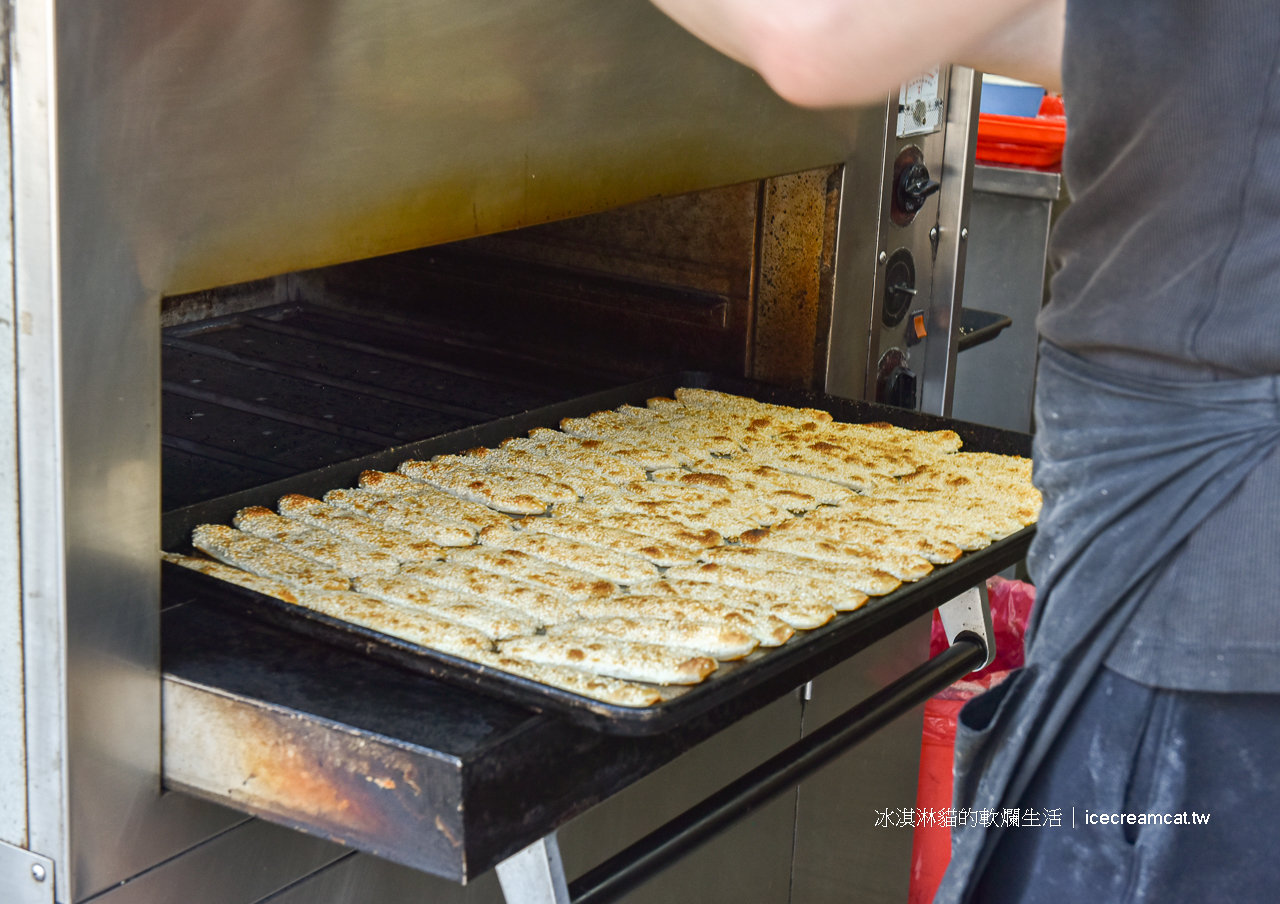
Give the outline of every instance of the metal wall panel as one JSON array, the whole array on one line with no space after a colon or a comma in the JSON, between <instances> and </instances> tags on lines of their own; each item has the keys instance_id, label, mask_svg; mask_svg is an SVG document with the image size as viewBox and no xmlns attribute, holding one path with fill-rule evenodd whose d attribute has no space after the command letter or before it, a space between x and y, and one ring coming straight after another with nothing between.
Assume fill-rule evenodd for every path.
<instances>
[{"instance_id":1,"label":"metal wall panel","mask_svg":"<svg viewBox=\"0 0 1280 904\"><path fill-rule=\"evenodd\" d=\"M965 296L968 307L1006 314L1013 322L997 339L965 351L957 361L953 416L963 420L1025 432L1031 429L1037 341L1036 319L1043 302L1048 237L1053 203L1059 194L1059 174L981 166L975 172L970 221L969 262Z\"/></svg>"},{"instance_id":2,"label":"metal wall panel","mask_svg":"<svg viewBox=\"0 0 1280 904\"><path fill-rule=\"evenodd\" d=\"M800 786L797 809L795 860L792 899L795 904L900 904L907 900L911 863L912 833L910 829L876 827L875 810L915 806L919 765L923 707L919 707L867 739ZM804 710L804 732L809 732L927 659L930 616L925 616L815 680Z\"/></svg>"},{"instance_id":3,"label":"metal wall panel","mask_svg":"<svg viewBox=\"0 0 1280 904\"><path fill-rule=\"evenodd\" d=\"M96 904L253 904L333 862L349 855L347 850L337 845L258 820L250 819L198 846L180 857L168 861L93 899Z\"/></svg>"},{"instance_id":4,"label":"metal wall panel","mask_svg":"<svg viewBox=\"0 0 1280 904\"><path fill-rule=\"evenodd\" d=\"M572 880L800 738L800 707L798 695L790 693L611 798L562 828L558 834L567 875ZM625 904L662 904L682 900L711 904L786 904L790 894L791 857L795 823L795 794L788 793L735 825L624 898Z\"/></svg>"},{"instance_id":5,"label":"metal wall panel","mask_svg":"<svg viewBox=\"0 0 1280 904\"><path fill-rule=\"evenodd\" d=\"M6 128L0 138L0 575L5 576L0 586L0 840L17 845L26 845L26 798L25 733L23 727L23 664L18 519L15 325L17 320L14 302L10 131ZM7 16L0 18L0 120L7 125L10 113L9 90L9 22Z\"/></svg>"}]
</instances>

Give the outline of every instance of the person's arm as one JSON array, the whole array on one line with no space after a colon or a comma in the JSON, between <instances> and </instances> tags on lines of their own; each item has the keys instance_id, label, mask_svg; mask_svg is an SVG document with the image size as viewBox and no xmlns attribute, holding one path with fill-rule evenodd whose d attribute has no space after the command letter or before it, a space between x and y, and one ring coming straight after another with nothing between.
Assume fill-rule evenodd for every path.
<instances>
[{"instance_id":1,"label":"person's arm","mask_svg":"<svg viewBox=\"0 0 1280 904\"><path fill-rule=\"evenodd\" d=\"M804 106L848 105L876 100L902 82L940 62L954 62L1056 88L1059 83L1066 0L917 0L907 5L898 0L652 0L659 8L701 39L731 57L757 70L782 97Z\"/></svg>"}]
</instances>

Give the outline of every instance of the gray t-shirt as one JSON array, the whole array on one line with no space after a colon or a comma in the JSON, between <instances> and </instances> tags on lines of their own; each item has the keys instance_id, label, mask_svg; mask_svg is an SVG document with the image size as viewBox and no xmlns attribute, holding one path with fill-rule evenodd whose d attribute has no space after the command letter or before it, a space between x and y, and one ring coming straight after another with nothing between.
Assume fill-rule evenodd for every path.
<instances>
[{"instance_id":1,"label":"gray t-shirt","mask_svg":"<svg viewBox=\"0 0 1280 904\"><path fill-rule=\"evenodd\" d=\"M1144 377L1173 381L1223 380L1280 373L1280 4L1272 0L1069 0L1063 75L1069 127L1063 170L1075 201L1057 226L1051 249L1060 267L1038 326L1045 338L1084 359ZM1141 683L1192 690L1280 692L1280 449L1263 462L1241 488L1222 503L1175 555L1106 661L1108 666Z\"/></svg>"}]
</instances>

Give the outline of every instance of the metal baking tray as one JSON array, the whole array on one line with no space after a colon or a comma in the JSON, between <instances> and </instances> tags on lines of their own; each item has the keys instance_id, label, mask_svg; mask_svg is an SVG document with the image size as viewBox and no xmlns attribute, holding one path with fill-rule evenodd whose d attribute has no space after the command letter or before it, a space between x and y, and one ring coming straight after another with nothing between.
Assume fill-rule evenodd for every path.
<instances>
[{"instance_id":1,"label":"metal baking tray","mask_svg":"<svg viewBox=\"0 0 1280 904\"><path fill-rule=\"evenodd\" d=\"M1024 557L1035 530L1031 526L982 550L967 553L950 565L936 567L926 578L871 601L857 612L841 613L821 628L799 633L782 647L759 650L742 660L725 663L702 684L664 689L664 701L642 709L599 702L346 623L168 563L162 563L162 596L165 605L188 602L214 605L437 678L476 689L542 711L555 712L579 724L610 734L641 735L664 731L716 708L731 706L746 695L761 704L792 689ZM167 551L189 551L190 531L200 523L228 523L238 509L251 505L273 506L281 494L296 493L318 496L331 489L353 485L365 469L393 470L404 460L457 452L478 446L490 446L538 427L557 427L561 419L670 395L680 386L714 389L773 403L829 411L836 420L852 423L883 421L911 429L953 429L960 435L967 450L1029 456L1031 436L878 405L701 372L687 372L657 377L394 448L164 514L163 545Z\"/></svg>"}]
</instances>

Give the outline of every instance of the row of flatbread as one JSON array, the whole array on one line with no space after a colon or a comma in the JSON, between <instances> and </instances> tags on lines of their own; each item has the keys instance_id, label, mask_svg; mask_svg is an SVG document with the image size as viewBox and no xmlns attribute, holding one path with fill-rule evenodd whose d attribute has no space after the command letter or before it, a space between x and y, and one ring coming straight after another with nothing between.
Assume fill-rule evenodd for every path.
<instances>
[{"instance_id":1,"label":"row of flatbread","mask_svg":"<svg viewBox=\"0 0 1280 904\"><path fill-rule=\"evenodd\" d=\"M1026 459L963 451L952 431L916 432L881 424L837 424L826 412L774 405L707 390L679 389L674 396L563 421L560 430L539 429L495 447L401 464L396 473L366 471L355 488L334 489L318 498L286 494L273 510L256 506L240 510L232 525L200 525L191 536L197 556L165 554L173 562L314 611L489 667L609 703L646 707L666 698L663 688L700 683L724 663L772 648L960 557L1033 523L1040 507Z\"/></svg>"}]
</instances>

